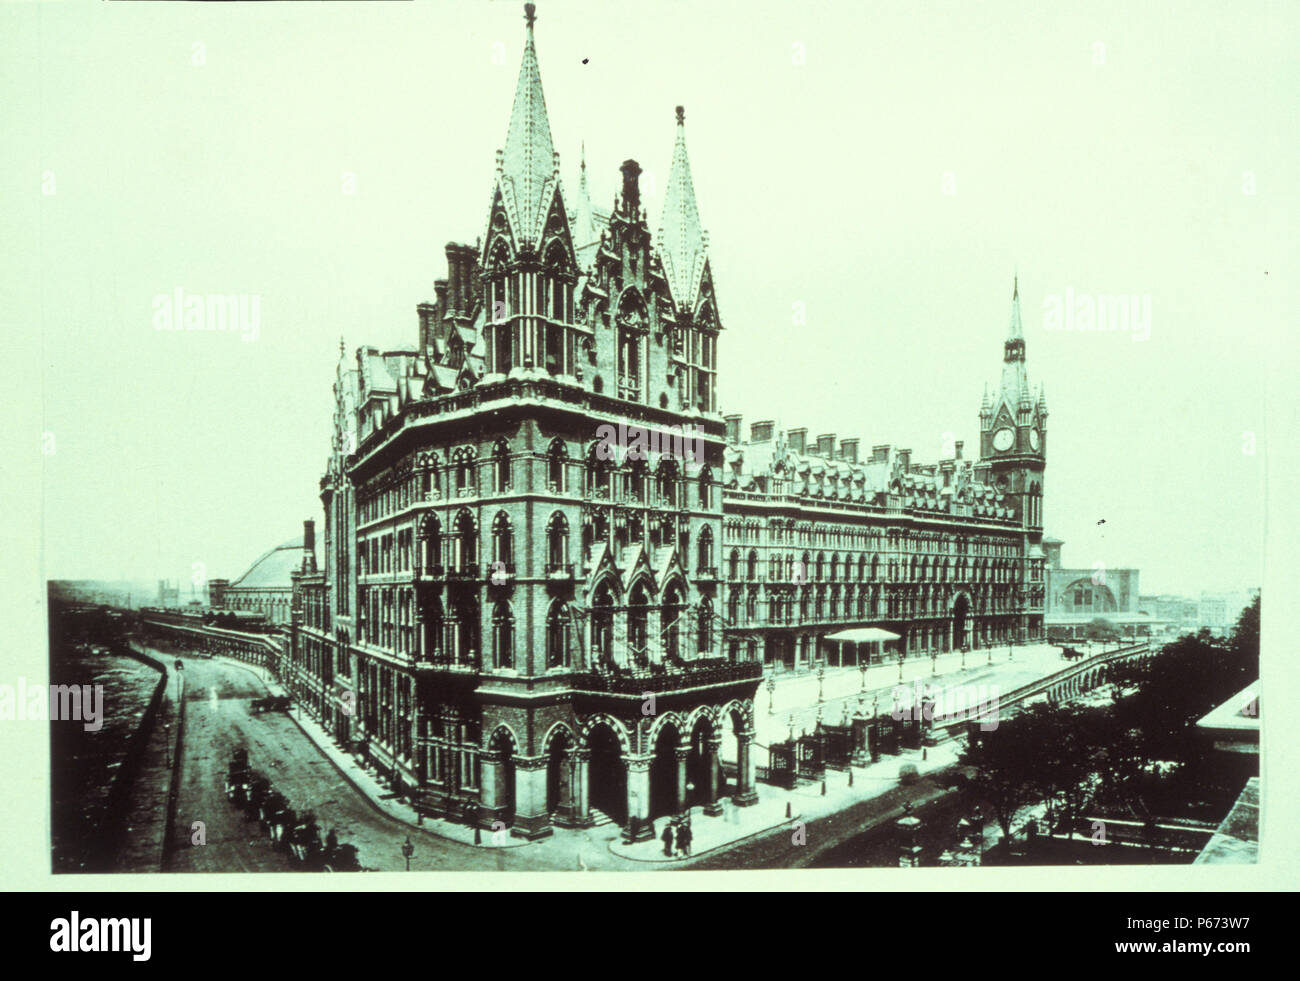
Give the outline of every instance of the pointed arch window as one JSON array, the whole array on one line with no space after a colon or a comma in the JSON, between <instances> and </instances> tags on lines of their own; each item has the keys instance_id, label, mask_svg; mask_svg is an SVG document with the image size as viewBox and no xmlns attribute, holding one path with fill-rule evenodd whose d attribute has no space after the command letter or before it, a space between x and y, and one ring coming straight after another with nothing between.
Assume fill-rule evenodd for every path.
<instances>
[{"instance_id":1,"label":"pointed arch window","mask_svg":"<svg viewBox=\"0 0 1300 981\"><path fill-rule=\"evenodd\" d=\"M442 573L443 549L441 525L435 515L429 514L426 518L421 529L417 568L417 574L436 575Z\"/></svg>"},{"instance_id":2,"label":"pointed arch window","mask_svg":"<svg viewBox=\"0 0 1300 981\"><path fill-rule=\"evenodd\" d=\"M569 541L569 524L563 513L558 511L553 513L548 522L547 529L547 573L564 571L568 567Z\"/></svg>"},{"instance_id":3,"label":"pointed arch window","mask_svg":"<svg viewBox=\"0 0 1300 981\"><path fill-rule=\"evenodd\" d=\"M493 450L493 488L495 493L504 493L510 489L510 452L509 447L505 440L497 440Z\"/></svg>"},{"instance_id":4,"label":"pointed arch window","mask_svg":"<svg viewBox=\"0 0 1300 981\"><path fill-rule=\"evenodd\" d=\"M563 441L557 438L551 441L547 454L547 473L548 487L552 492L562 494L566 492L566 474L568 454L567 449Z\"/></svg>"},{"instance_id":5,"label":"pointed arch window","mask_svg":"<svg viewBox=\"0 0 1300 981\"><path fill-rule=\"evenodd\" d=\"M702 574L713 568L713 536L712 529L706 525L702 531L697 546L697 561L698 569Z\"/></svg>"},{"instance_id":6,"label":"pointed arch window","mask_svg":"<svg viewBox=\"0 0 1300 981\"><path fill-rule=\"evenodd\" d=\"M493 552L492 556L494 569L503 569L507 572L513 572L513 541L512 528L509 516L505 511L500 511L496 516L493 522L492 532Z\"/></svg>"},{"instance_id":7,"label":"pointed arch window","mask_svg":"<svg viewBox=\"0 0 1300 981\"><path fill-rule=\"evenodd\" d=\"M570 638L570 621L567 607L562 600L554 599L548 608L546 631L546 662L548 668L571 667L571 658L569 646Z\"/></svg>"},{"instance_id":8,"label":"pointed arch window","mask_svg":"<svg viewBox=\"0 0 1300 981\"><path fill-rule=\"evenodd\" d=\"M706 466L701 472L698 479L699 483L699 504L701 508L707 510L712 508L712 485L713 481L711 469Z\"/></svg>"},{"instance_id":9,"label":"pointed arch window","mask_svg":"<svg viewBox=\"0 0 1300 981\"><path fill-rule=\"evenodd\" d=\"M474 519L468 510L462 509L458 514L455 522L452 549L451 565L455 571L463 573L474 571L477 561L477 537Z\"/></svg>"},{"instance_id":10,"label":"pointed arch window","mask_svg":"<svg viewBox=\"0 0 1300 981\"><path fill-rule=\"evenodd\" d=\"M499 600L493 607L493 654L495 667L509 669L514 668L514 619L509 603Z\"/></svg>"},{"instance_id":11,"label":"pointed arch window","mask_svg":"<svg viewBox=\"0 0 1300 981\"><path fill-rule=\"evenodd\" d=\"M711 599L706 597L700 601L698 615L696 645L696 652L702 656L706 656L712 652L713 646L713 607Z\"/></svg>"},{"instance_id":12,"label":"pointed arch window","mask_svg":"<svg viewBox=\"0 0 1300 981\"><path fill-rule=\"evenodd\" d=\"M661 613L661 642L665 659L671 662L681 659L681 633L685 612L685 607L680 587L673 583L666 591Z\"/></svg>"}]
</instances>

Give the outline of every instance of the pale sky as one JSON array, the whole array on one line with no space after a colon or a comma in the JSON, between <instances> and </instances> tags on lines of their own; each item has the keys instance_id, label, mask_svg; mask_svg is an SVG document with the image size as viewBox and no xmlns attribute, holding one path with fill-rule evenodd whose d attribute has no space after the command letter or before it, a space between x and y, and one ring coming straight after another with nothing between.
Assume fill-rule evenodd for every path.
<instances>
[{"instance_id":1,"label":"pale sky","mask_svg":"<svg viewBox=\"0 0 1300 981\"><path fill-rule=\"evenodd\" d=\"M1045 521L1070 566L1139 567L1143 593L1247 588L1261 582L1267 398L1294 398L1292 389L1269 391L1268 360L1284 323L1289 221L1300 205L1295 183L1296 11L1292 4L697 2L616 4L540 1L536 33L539 62L566 190L575 193L582 140L595 202L608 208L626 157L643 164L643 196L655 228L674 135L673 106L685 104L688 146L723 319L719 389L725 413L912 449L914 460L935 460L947 432L977 453L980 393L999 376L1013 277L1018 270L1031 385L1046 384L1049 412ZM443 244L481 236L525 35L521 2L472 3L278 4L27 3L0 7L4 129L18 162L2 171L15 290L2 323L40 326L43 429L54 441L43 466L45 574L50 578L183 578L201 561L210 576L232 577L321 512L316 488L326 457L337 344L413 347L417 306L445 272ZM186 293L258 296L259 336L154 330L154 296ZM1047 330L1043 302L1067 294L1150 297L1150 334Z\"/></svg>"}]
</instances>

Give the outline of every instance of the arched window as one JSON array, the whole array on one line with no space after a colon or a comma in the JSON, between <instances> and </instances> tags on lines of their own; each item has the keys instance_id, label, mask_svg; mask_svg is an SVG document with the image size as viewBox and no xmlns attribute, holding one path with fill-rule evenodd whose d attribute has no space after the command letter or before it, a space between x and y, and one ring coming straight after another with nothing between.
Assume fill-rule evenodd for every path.
<instances>
[{"instance_id":1,"label":"arched window","mask_svg":"<svg viewBox=\"0 0 1300 981\"><path fill-rule=\"evenodd\" d=\"M657 472L658 494L660 502L666 506L673 507L677 504L677 470L675 462L670 459L666 458L660 462Z\"/></svg>"},{"instance_id":2,"label":"arched window","mask_svg":"<svg viewBox=\"0 0 1300 981\"><path fill-rule=\"evenodd\" d=\"M712 509L712 473L710 468L706 467L701 472L698 479L699 483L699 504L702 509Z\"/></svg>"},{"instance_id":3,"label":"arched window","mask_svg":"<svg viewBox=\"0 0 1300 981\"><path fill-rule=\"evenodd\" d=\"M493 522L492 532L494 569L504 568L504 571L513 572L513 541L511 523L509 517L505 511L499 511Z\"/></svg>"},{"instance_id":4,"label":"arched window","mask_svg":"<svg viewBox=\"0 0 1300 981\"><path fill-rule=\"evenodd\" d=\"M739 570L740 554L738 549L733 548L729 554L728 565L728 579L735 580L739 578Z\"/></svg>"},{"instance_id":5,"label":"arched window","mask_svg":"<svg viewBox=\"0 0 1300 981\"><path fill-rule=\"evenodd\" d=\"M472 458L467 450L457 451L454 464L455 468L455 485L458 496L470 493L474 490L474 479Z\"/></svg>"},{"instance_id":6,"label":"arched window","mask_svg":"<svg viewBox=\"0 0 1300 981\"><path fill-rule=\"evenodd\" d=\"M608 447L602 449L601 444L593 444L588 454L586 469L587 489L588 495L609 499L610 495L612 465L610 460L604 457L610 452Z\"/></svg>"},{"instance_id":7,"label":"arched window","mask_svg":"<svg viewBox=\"0 0 1300 981\"><path fill-rule=\"evenodd\" d=\"M494 446L493 455L493 484L495 493L504 493L510 488L510 452L507 443L503 440L498 440Z\"/></svg>"},{"instance_id":8,"label":"arched window","mask_svg":"<svg viewBox=\"0 0 1300 981\"><path fill-rule=\"evenodd\" d=\"M755 580L758 576L758 555L756 550L751 549L748 554L747 560L746 577L750 580Z\"/></svg>"},{"instance_id":9,"label":"arched window","mask_svg":"<svg viewBox=\"0 0 1300 981\"><path fill-rule=\"evenodd\" d=\"M556 599L551 602L547 616L546 639L546 663L548 668L567 667L571 665L571 659L569 647L569 632L570 624L568 610L563 601Z\"/></svg>"},{"instance_id":10,"label":"arched window","mask_svg":"<svg viewBox=\"0 0 1300 981\"><path fill-rule=\"evenodd\" d=\"M666 591L661 613L661 645L667 660L676 660L681 658L681 631L685 608L681 591L677 584L672 584Z\"/></svg>"},{"instance_id":11,"label":"arched window","mask_svg":"<svg viewBox=\"0 0 1300 981\"><path fill-rule=\"evenodd\" d=\"M751 589L746 598L746 605L745 614L747 623L753 623L757 618L757 591Z\"/></svg>"},{"instance_id":12,"label":"arched window","mask_svg":"<svg viewBox=\"0 0 1300 981\"><path fill-rule=\"evenodd\" d=\"M733 587L728 591L727 608L727 617L731 624L735 624L739 622L739 588Z\"/></svg>"},{"instance_id":13,"label":"arched window","mask_svg":"<svg viewBox=\"0 0 1300 981\"><path fill-rule=\"evenodd\" d=\"M702 530L697 546L697 564L699 572L704 573L713 568L713 534L711 528L707 526Z\"/></svg>"},{"instance_id":14,"label":"arched window","mask_svg":"<svg viewBox=\"0 0 1300 981\"><path fill-rule=\"evenodd\" d=\"M552 514L547 526L548 557L547 573L564 571L568 567L569 531L568 521L563 513L557 511Z\"/></svg>"},{"instance_id":15,"label":"arched window","mask_svg":"<svg viewBox=\"0 0 1300 981\"><path fill-rule=\"evenodd\" d=\"M417 568L417 574L436 575L441 574L443 558L442 534L440 524L436 516L429 514L425 519L422 526Z\"/></svg>"},{"instance_id":16,"label":"arched window","mask_svg":"<svg viewBox=\"0 0 1300 981\"><path fill-rule=\"evenodd\" d=\"M555 493L566 493L566 477L567 449L563 441L555 438L550 444L547 454L547 477L549 489Z\"/></svg>"},{"instance_id":17,"label":"arched window","mask_svg":"<svg viewBox=\"0 0 1300 981\"><path fill-rule=\"evenodd\" d=\"M640 459L636 459L631 462L628 474L628 493L631 500L637 503L646 503L646 467L644 461Z\"/></svg>"},{"instance_id":18,"label":"arched window","mask_svg":"<svg viewBox=\"0 0 1300 981\"><path fill-rule=\"evenodd\" d=\"M701 600L698 613L697 636L696 650L701 655L707 655L712 652L713 646L712 639L713 617L713 610L712 601L707 597Z\"/></svg>"},{"instance_id":19,"label":"arched window","mask_svg":"<svg viewBox=\"0 0 1300 981\"><path fill-rule=\"evenodd\" d=\"M474 571L471 567L477 564L477 539L474 521L469 511L463 509L458 513L455 523L455 532L453 543L452 567L454 571L463 573Z\"/></svg>"},{"instance_id":20,"label":"arched window","mask_svg":"<svg viewBox=\"0 0 1300 981\"><path fill-rule=\"evenodd\" d=\"M649 637L648 629L649 599L643 583L638 583L631 592L627 614L628 620L628 647L634 664L645 664L648 660L647 648Z\"/></svg>"},{"instance_id":21,"label":"arched window","mask_svg":"<svg viewBox=\"0 0 1300 981\"><path fill-rule=\"evenodd\" d=\"M493 649L494 663L497 668L512 669L514 665L513 639L514 635L514 620L509 604L504 601L498 601L493 608Z\"/></svg>"}]
</instances>

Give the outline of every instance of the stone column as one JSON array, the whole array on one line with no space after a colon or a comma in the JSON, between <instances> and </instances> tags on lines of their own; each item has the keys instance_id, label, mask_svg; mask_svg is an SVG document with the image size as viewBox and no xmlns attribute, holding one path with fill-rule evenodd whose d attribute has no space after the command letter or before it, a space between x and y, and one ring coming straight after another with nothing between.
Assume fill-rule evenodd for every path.
<instances>
[{"instance_id":1,"label":"stone column","mask_svg":"<svg viewBox=\"0 0 1300 981\"><path fill-rule=\"evenodd\" d=\"M691 749L687 746L679 746L674 749L676 765L675 797L672 808L674 813L681 813L687 807L688 758Z\"/></svg>"},{"instance_id":2,"label":"stone column","mask_svg":"<svg viewBox=\"0 0 1300 981\"><path fill-rule=\"evenodd\" d=\"M713 816L719 816L723 814L723 806L719 798L719 774L721 739L721 734L715 734L710 736L706 743L706 763L708 770L706 793L706 802L703 810L706 815Z\"/></svg>"},{"instance_id":3,"label":"stone column","mask_svg":"<svg viewBox=\"0 0 1300 981\"><path fill-rule=\"evenodd\" d=\"M500 818L504 809L503 803L499 801L497 792L498 774L503 763L501 753L486 751L480 754L480 782L478 822L481 827L491 827L493 822Z\"/></svg>"},{"instance_id":4,"label":"stone column","mask_svg":"<svg viewBox=\"0 0 1300 981\"><path fill-rule=\"evenodd\" d=\"M567 827L582 828L591 827L592 821L589 811L589 789L588 782L590 751L585 749L575 749L566 754L561 766L566 768L565 777L569 779L567 809L562 804L561 812L564 821L556 820Z\"/></svg>"},{"instance_id":5,"label":"stone column","mask_svg":"<svg viewBox=\"0 0 1300 981\"><path fill-rule=\"evenodd\" d=\"M626 768L628 803L628 824L624 832L625 839L633 841L647 840L653 837L654 833L649 821L649 772L652 756L623 756Z\"/></svg>"},{"instance_id":6,"label":"stone column","mask_svg":"<svg viewBox=\"0 0 1300 981\"><path fill-rule=\"evenodd\" d=\"M547 756L533 757L515 756L515 818L511 832L513 836L533 840L549 836L553 833L546 805L546 778Z\"/></svg>"},{"instance_id":7,"label":"stone column","mask_svg":"<svg viewBox=\"0 0 1300 981\"><path fill-rule=\"evenodd\" d=\"M755 789L754 766L752 755L752 742L756 732L751 726L737 731L738 768L737 781L737 791L732 798L732 803L737 806L748 806L758 803L758 796Z\"/></svg>"}]
</instances>

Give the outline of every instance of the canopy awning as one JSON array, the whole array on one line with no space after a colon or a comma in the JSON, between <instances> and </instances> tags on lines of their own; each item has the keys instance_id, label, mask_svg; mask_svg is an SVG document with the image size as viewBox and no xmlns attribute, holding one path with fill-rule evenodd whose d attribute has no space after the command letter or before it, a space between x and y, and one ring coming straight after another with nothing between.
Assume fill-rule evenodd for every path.
<instances>
[{"instance_id":1,"label":"canopy awning","mask_svg":"<svg viewBox=\"0 0 1300 981\"><path fill-rule=\"evenodd\" d=\"M873 627L866 628L853 628L826 635L824 639L831 641L861 643L894 640L899 639L900 635L884 629Z\"/></svg>"}]
</instances>

